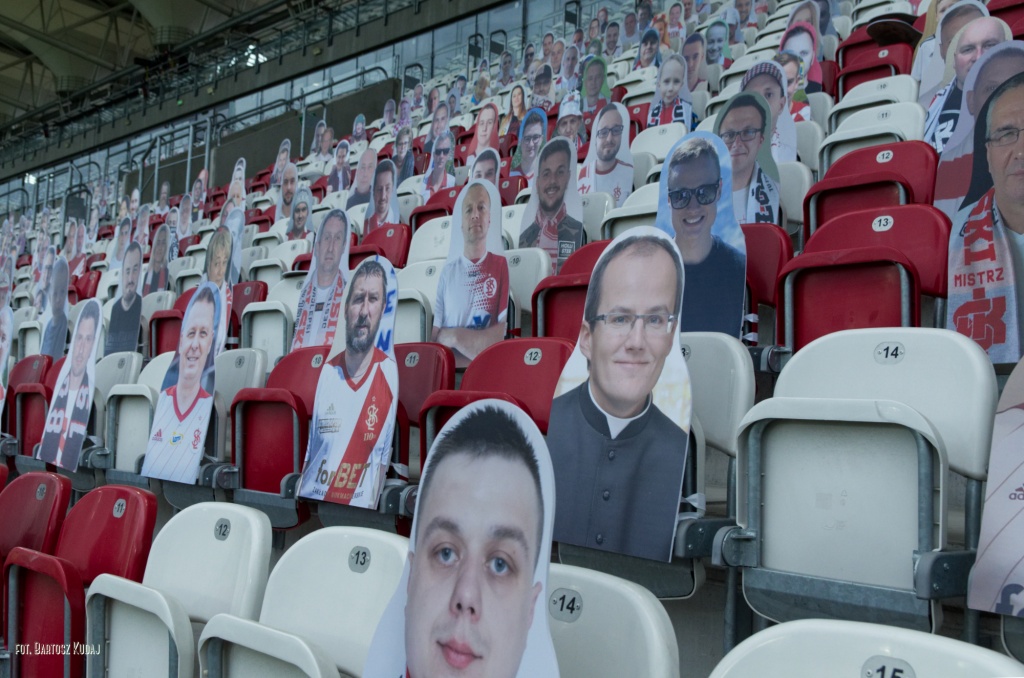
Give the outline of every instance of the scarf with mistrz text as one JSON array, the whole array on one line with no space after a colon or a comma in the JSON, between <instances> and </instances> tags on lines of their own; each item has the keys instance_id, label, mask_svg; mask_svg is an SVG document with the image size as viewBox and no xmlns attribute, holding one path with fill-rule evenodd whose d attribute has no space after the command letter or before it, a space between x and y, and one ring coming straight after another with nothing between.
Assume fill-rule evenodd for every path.
<instances>
[{"instance_id":1,"label":"scarf with mistrz text","mask_svg":"<svg viewBox=\"0 0 1024 678\"><path fill-rule=\"evenodd\" d=\"M38 458L74 472L77 468L79 457L86 435L93 397L87 373L78 388L74 403L69 408L70 384L71 376L69 372L54 396L48 414Z\"/></svg>"},{"instance_id":2,"label":"scarf with mistrz text","mask_svg":"<svg viewBox=\"0 0 1024 678\"><path fill-rule=\"evenodd\" d=\"M1016 363L1021 356L1013 255L995 202L994 189L990 189L974 204L961 211L967 217L959 230L960 214L954 223L949 249L949 272L947 326L972 339L985 349L994 363Z\"/></svg>"},{"instance_id":3,"label":"scarf with mistrz text","mask_svg":"<svg viewBox=\"0 0 1024 678\"><path fill-rule=\"evenodd\" d=\"M314 319L317 311L324 311L320 316L321 320L319 329L324 331L322 345L332 346L341 309L343 305L343 296L346 282L340 270L335 279L329 300L325 302L328 308L316 308L316 273L315 269L309 272L307 281L301 293L298 308L294 337L291 350L311 346L307 341L307 335L312 336Z\"/></svg>"}]
</instances>

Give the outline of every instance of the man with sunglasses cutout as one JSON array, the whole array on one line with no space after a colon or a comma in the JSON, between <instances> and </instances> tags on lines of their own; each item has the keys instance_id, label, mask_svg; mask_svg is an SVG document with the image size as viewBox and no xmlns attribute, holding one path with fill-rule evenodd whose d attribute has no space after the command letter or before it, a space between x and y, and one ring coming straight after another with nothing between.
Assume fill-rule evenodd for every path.
<instances>
[{"instance_id":1,"label":"man with sunglasses cutout","mask_svg":"<svg viewBox=\"0 0 1024 678\"><path fill-rule=\"evenodd\" d=\"M676 242L683 258L686 282L679 331L717 331L738 337L741 327L737 320L738 310L742 308L745 288L745 258L743 254L711 233L718 214L717 204L722 192L722 179L718 154L710 141L700 137L693 137L678 146L668 162L667 195Z\"/></svg>"}]
</instances>

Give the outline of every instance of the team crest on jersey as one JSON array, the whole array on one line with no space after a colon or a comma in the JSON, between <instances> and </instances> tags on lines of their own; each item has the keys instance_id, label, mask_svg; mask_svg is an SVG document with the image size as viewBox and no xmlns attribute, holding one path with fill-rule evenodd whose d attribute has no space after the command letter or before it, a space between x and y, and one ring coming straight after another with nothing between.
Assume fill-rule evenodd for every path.
<instances>
[{"instance_id":1,"label":"team crest on jersey","mask_svg":"<svg viewBox=\"0 0 1024 678\"><path fill-rule=\"evenodd\" d=\"M201 435L200 431L196 430L194 433L192 444L193 449L198 449L200 443Z\"/></svg>"},{"instance_id":2,"label":"team crest on jersey","mask_svg":"<svg viewBox=\"0 0 1024 678\"><path fill-rule=\"evenodd\" d=\"M378 421L378 409L375 404L371 404L367 409L367 417L365 421L368 430L372 432Z\"/></svg>"},{"instance_id":3,"label":"team crest on jersey","mask_svg":"<svg viewBox=\"0 0 1024 678\"><path fill-rule=\"evenodd\" d=\"M485 296L489 299L494 297L497 292L498 284L495 278L491 275L483 284L483 288Z\"/></svg>"},{"instance_id":4,"label":"team crest on jersey","mask_svg":"<svg viewBox=\"0 0 1024 678\"><path fill-rule=\"evenodd\" d=\"M613 191L614 203L618 204L620 200L622 195L622 191L621 186L616 186Z\"/></svg>"}]
</instances>

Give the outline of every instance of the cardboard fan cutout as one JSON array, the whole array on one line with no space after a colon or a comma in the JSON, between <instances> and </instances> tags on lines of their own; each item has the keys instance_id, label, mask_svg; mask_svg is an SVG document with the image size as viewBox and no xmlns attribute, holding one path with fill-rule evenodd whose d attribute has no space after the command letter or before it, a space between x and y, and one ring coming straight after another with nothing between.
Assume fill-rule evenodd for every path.
<instances>
[{"instance_id":1,"label":"cardboard fan cutout","mask_svg":"<svg viewBox=\"0 0 1024 678\"><path fill-rule=\"evenodd\" d=\"M471 168L470 179L479 179L487 181L497 186L500 167L500 158L498 152L494 149L485 149L482 153L477 156L474 161Z\"/></svg>"},{"instance_id":2,"label":"cardboard fan cutout","mask_svg":"<svg viewBox=\"0 0 1024 678\"><path fill-rule=\"evenodd\" d=\"M583 67L583 77L581 91L581 108L584 113L590 113L597 112L612 101L611 91L607 81L607 62L602 57L592 57L586 61Z\"/></svg>"},{"instance_id":3,"label":"cardboard fan cutout","mask_svg":"<svg viewBox=\"0 0 1024 678\"><path fill-rule=\"evenodd\" d=\"M270 180L271 187L280 186L283 178L284 167L289 163L289 159L291 155L291 140L286 138L281 141Z\"/></svg>"},{"instance_id":4,"label":"cardboard fan cutout","mask_svg":"<svg viewBox=\"0 0 1024 678\"><path fill-rule=\"evenodd\" d=\"M362 261L353 273L345 297L343 325L339 326L331 353L320 374L316 391L309 440L298 493L303 498L372 509L376 508L391 457L398 398L398 375L393 348L395 310L397 306L397 277L391 264L380 256Z\"/></svg>"},{"instance_id":5,"label":"cardboard fan cutout","mask_svg":"<svg viewBox=\"0 0 1024 678\"><path fill-rule=\"evenodd\" d=\"M68 287L69 277L67 261L63 256L51 258L48 250L48 257L53 263L47 286L37 292L37 298L45 299L46 304L41 316L43 331L40 353L51 356L56 361L64 355L67 342L69 305L68 298Z\"/></svg>"},{"instance_id":6,"label":"cardboard fan cutout","mask_svg":"<svg viewBox=\"0 0 1024 678\"><path fill-rule=\"evenodd\" d=\"M206 437L213 409L215 358L223 349L225 337L218 332L217 318L221 315L223 302L218 287L211 282L203 282L190 300L183 318L179 344L161 386L141 474L151 478L194 484L203 457Z\"/></svg>"},{"instance_id":7,"label":"cardboard fan cutout","mask_svg":"<svg viewBox=\"0 0 1024 678\"><path fill-rule=\"evenodd\" d=\"M493 183L473 179L459 195L451 221L450 247L448 257L439 277L433 317L432 340L453 348L457 365L465 366L483 350L504 338L508 311L509 277L507 261L503 255L500 195Z\"/></svg>"},{"instance_id":8,"label":"cardboard fan cutout","mask_svg":"<svg viewBox=\"0 0 1024 678\"><path fill-rule=\"evenodd\" d=\"M729 149L733 164L733 189L732 196L734 213L740 223L778 223L780 219L780 194L778 169L772 156L768 135L771 128L772 114L768 104L759 93L744 92L730 97L716 117L714 130Z\"/></svg>"},{"instance_id":9,"label":"cardboard fan cutout","mask_svg":"<svg viewBox=\"0 0 1024 678\"><path fill-rule=\"evenodd\" d=\"M689 79L686 62L680 54L669 54L659 68L655 95L649 110L647 125L649 127L676 122L684 124L688 130L693 129L695 120L692 108L692 95L687 84Z\"/></svg>"},{"instance_id":10,"label":"cardboard fan cutout","mask_svg":"<svg viewBox=\"0 0 1024 678\"><path fill-rule=\"evenodd\" d=\"M118 293L112 303L109 325L104 348L104 355L126 351L138 351L141 327L142 296L140 292L140 285L142 265L142 251L137 242L129 244L121 269L121 279Z\"/></svg>"},{"instance_id":11,"label":"cardboard fan cutout","mask_svg":"<svg viewBox=\"0 0 1024 678\"><path fill-rule=\"evenodd\" d=\"M510 176L523 176L529 182L533 177L536 171L538 157L547 139L547 114L541 108L532 108L527 113L520 125L518 136L518 144L510 165Z\"/></svg>"},{"instance_id":12,"label":"cardboard fan cutout","mask_svg":"<svg viewBox=\"0 0 1024 678\"><path fill-rule=\"evenodd\" d=\"M102 315L99 300L89 299L85 304L77 320L69 354L59 372L47 416L45 428L36 458L59 467L73 471L77 469L80 455L86 436L93 400L95 384L95 364L98 339L102 331Z\"/></svg>"},{"instance_id":13,"label":"cardboard fan cutout","mask_svg":"<svg viewBox=\"0 0 1024 678\"><path fill-rule=\"evenodd\" d=\"M554 538L560 542L667 562L671 557L685 469L691 408L690 381L679 343L678 321L683 298L683 264L673 240L653 227L638 227L618 236L600 256L590 280L578 343L565 366L555 391L547 439L553 464L558 501Z\"/></svg>"},{"instance_id":14,"label":"cardboard fan cutout","mask_svg":"<svg viewBox=\"0 0 1024 678\"><path fill-rule=\"evenodd\" d=\"M3 405L7 394L6 390L9 376L8 369L13 337L14 325L13 311L7 304L0 307L0 411L2 411Z\"/></svg>"},{"instance_id":15,"label":"cardboard fan cutout","mask_svg":"<svg viewBox=\"0 0 1024 678\"><path fill-rule=\"evenodd\" d=\"M142 295L145 296L154 292L163 291L168 288L169 278L169 273L168 269L169 257L170 231L169 226L165 223L158 227L154 235L152 248L149 261L146 265L146 270L142 287Z\"/></svg>"},{"instance_id":16,"label":"cardboard fan cutout","mask_svg":"<svg viewBox=\"0 0 1024 678\"><path fill-rule=\"evenodd\" d=\"M350 239L350 227L347 215L343 210L333 209L325 215L319 226L314 240L313 255L309 271L301 289L296 315L295 330L291 350L304 347L332 345L343 305L343 297L349 274L347 264Z\"/></svg>"},{"instance_id":17,"label":"cardboard fan cutout","mask_svg":"<svg viewBox=\"0 0 1024 678\"><path fill-rule=\"evenodd\" d=\"M546 610L555 599L547 584L555 504L553 472L545 440L529 416L509 402L483 399L462 409L442 428L428 454L417 497L407 564L398 585L377 626L362 675L366 678L423 678L464 673L507 678L557 678L559 672ZM467 592L465 581L479 582L479 600L472 602L458 599Z\"/></svg>"},{"instance_id":18,"label":"cardboard fan cutout","mask_svg":"<svg viewBox=\"0 0 1024 678\"><path fill-rule=\"evenodd\" d=\"M766 118L765 138L770 140L770 152L776 163L797 162L797 134L794 120L790 111L788 95L788 81L782 66L774 61L762 61L751 67L744 76L741 83L742 91L761 95L768 104L770 116Z\"/></svg>"},{"instance_id":19,"label":"cardboard fan cutout","mask_svg":"<svg viewBox=\"0 0 1024 678\"><path fill-rule=\"evenodd\" d=\"M746 281L746 254L743 234L733 213L731 157L723 141L715 135L704 132L692 132L676 143L667 156L661 176L656 227L673 237L683 257L687 280L679 331L718 331L738 338L741 333Z\"/></svg>"},{"instance_id":20,"label":"cardboard fan cutout","mask_svg":"<svg viewBox=\"0 0 1024 678\"><path fill-rule=\"evenodd\" d=\"M519 247L540 247L548 253L552 261L552 272L557 273L565 259L583 244L584 235L582 201L576 185L576 152L571 142L563 137L556 137L544 146L539 154L536 173L530 183L531 192L529 201L523 215Z\"/></svg>"},{"instance_id":21,"label":"cardboard fan cutout","mask_svg":"<svg viewBox=\"0 0 1024 678\"><path fill-rule=\"evenodd\" d=\"M374 173L373 182L371 188L371 196L363 226L364 235L379 228L400 223L401 217L397 195L398 182L397 170L393 160L385 159L379 162Z\"/></svg>"},{"instance_id":22,"label":"cardboard fan cutout","mask_svg":"<svg viewBox=\"0 0 1024 678\"><path fill-rule=\"evenodd\" d=\"M633 190L634 170L632 154L629 147L629 118L625 107L620 102L607 105L599 111L593 123L591 139L586 159L579 172L578 181L578 190L581 195L592 193L605 193L611 197L614 207L621 207Z\"/></svg>"}]
</instances>

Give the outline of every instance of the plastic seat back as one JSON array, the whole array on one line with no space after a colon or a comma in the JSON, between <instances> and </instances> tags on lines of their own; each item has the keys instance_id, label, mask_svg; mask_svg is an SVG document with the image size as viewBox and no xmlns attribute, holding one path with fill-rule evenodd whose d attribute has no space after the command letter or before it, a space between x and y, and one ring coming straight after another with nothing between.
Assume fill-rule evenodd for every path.
<instances>
[{"instance_id":1,"label":"plastic seat back","mask_svg":"<svg viewBox=\"0 0 1024 678\"><path fill-rule=\"evenodd\" d=\"M548 584L548 620L559 666L559 673L564 678L581 678L600 675L679 677L679 649L671 621L663 605L648 589L629 581L594 570L554 563L549 567ZM615 638L615 643L609 643L608 638Z\"/></svg>"},{"instance_id":2,"label":"plastic seat back","mask_svg":"<svg viewBox=\"0 0 1024 678\"><path fill-rule=\"evenodd\" d=\"M215 358L215 375L214 406L216 414L216 423L215 454L220 461L230 459L228 444L230 439L229 424L230 409L237 393L244 388L257 388L263 385L267 370L266 363L266 355L262 350L249 348L224 351Z\"/></svg>"},{"instance_id":3,"label":"plastic seat back","mask_svg":"<svg viewBox=\"0 0 1024 678\"><path fill-rule=\"evenodd\" d=\"M3 432L13 435L16 430L16 424L17 414L15 406L15 391L20 384L42 383L52 363L52 358L48 355L37 354L28 356L19 361L10 369L7 384L7 395L5 399L5 412Z\"/></svg>"},{"instance_id":4,"label":"plastic seat back","mask_svg":"<svg viewBox=\"0 0 1024 678\"><path fill-rule=\"evenodd\" d=\"M411 228L405 224L390 224L385 227L375 229L364 236L361 246L374 246L379 248L381 254L396 268L403 268L408 258L412 233Z\"/></svg>"},{"instance_id":5,"label":"plastic seat back","mask_svg":"<svg viewBox=\"0 0 1024 678\"><path fill-rule=\"evenodd\" d=\"M580 274L591 274L602 252L606 249L610 242L605 240L597 240L599 241L589 243L574 251L564 262L560 271L560 275L566 276Z\"/></svg>"},{"instance_id":6,"label":"plastic seat back","mask_svg":"<svg viewBox=\"0 0 1024 678\"><path fill-rule=\"evenodd\" d=\"M408 256L408 265L431 260L442 260L448 257L451 233L451 217L446 216L433 219L423 224L413 233Z\"/></svg>"},{"instance_id":7,"label":"plastic seat back","mask_svg":"<svg viewBox=\"0 0 1024 678\"><path fill-rule=\"evenodd\" d=\"M232 288L232 299L230 325L230 336L237 337L240 329L240 321L243 311L251 303L266 301L268 290L266 283L260 281L238 282Z\"/></svg>"},{"instance_id":8,"label":"plastic seat back","mask_svg":"<svg viewBox=\"0 0 1024 678\"><path fill-rule=\"evenodd\" d=\"M118 395L118 388L114 388L107 406L107 446L114 454L114 470L135 474L137 460L145 454L157 399L167 370L174 356L174 352L166 352L152 359L141 372L136 381L132 397Z\"/></svg>"},{"instance_id":9,"label":"plastic seat back","mask_svg":"<svg viewBox=\"0 0 1024 678\"><path fill-rule=\"evenodd\" d=\"M4 518L0 523L0 560L4 560L12 548L19 546L44 553L53 553L66 514L71 495L70 478L53 473L32 472L15 477L0 493L0 513Z\"/></svg>"}]
</instances>

